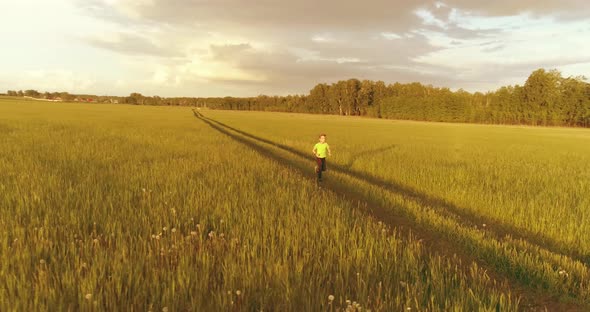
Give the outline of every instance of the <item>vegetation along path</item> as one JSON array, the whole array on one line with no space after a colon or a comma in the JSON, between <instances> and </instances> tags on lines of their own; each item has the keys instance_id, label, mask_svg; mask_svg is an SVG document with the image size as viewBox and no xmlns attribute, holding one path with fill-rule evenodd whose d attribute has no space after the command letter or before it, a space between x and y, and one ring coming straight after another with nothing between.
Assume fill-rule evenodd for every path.
<instances>
[{"instance_id":1,"label":"vegetation along path","mask_svg":"<svg viewBox=\"0 0 590 312\"><path fill-rule=\"evenodd\" d=\"M505 225L468 212L442 199L420 192L409 187L380 179L362 172L336 165L330 165L331 174L330 180L322 185L322 189L331 191L356 203L360 209L389 225L394 226L406 234L419 237L430 252L447 256L458 256L465 265L474 262L487 269L488 273L496 280L508 284L513 292L523 297L522 307L534 310L543 309L566 311L588 310L590 301L588 260L587 256L573 253L560 249L558 244L546 238ZM311 170L309 156L299 150L258 137L202 115L199 111L194 111L195 116L216 130L272 159L276 160L305 175Z\"/></svg>"}]
</instances>

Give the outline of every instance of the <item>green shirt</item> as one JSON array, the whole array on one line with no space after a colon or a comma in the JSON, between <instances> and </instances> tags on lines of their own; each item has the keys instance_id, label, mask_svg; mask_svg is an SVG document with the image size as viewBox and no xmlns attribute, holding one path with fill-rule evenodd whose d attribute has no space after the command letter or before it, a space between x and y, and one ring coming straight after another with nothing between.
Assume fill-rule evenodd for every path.
<instances>
[{"instance_id":1,"label":"green shirt","mask_svg":"<svg viewBox=\"0 0 590 312\"><path fill-rule=\"evenodd\" d=\"M326 143L316 143L314 147L314 148L316 151L316 156L320 158L325 158L327 155L327 150L329 147L330 146Z\"/></svg>"}]
</instances>

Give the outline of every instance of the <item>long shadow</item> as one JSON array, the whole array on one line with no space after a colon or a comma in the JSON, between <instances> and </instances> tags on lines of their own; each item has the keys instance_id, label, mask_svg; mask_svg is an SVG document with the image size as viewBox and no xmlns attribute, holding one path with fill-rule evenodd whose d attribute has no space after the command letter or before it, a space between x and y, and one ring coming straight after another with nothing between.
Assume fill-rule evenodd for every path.
<instances>
[{"instance_id":1,"label":"long shadow","mask_svg":"<svg viewBox=\"0 0 590 312\"><path fill-rule=\"evenodd\" d=\"M342 167L350 170L355 162L360 159L368 155L372 155L373 156L376 154L380 153L396 148L396 145L389 145L389 146L363 151L352 155L346 165Z\"/></svg>"},{"instance_id":2,"label":"long shadow","mask_svg":"<svg viewBox=\"0 0 590 312\"><path fill-rule=\"evenodd\" d=\"M322 185L322 189L332 191L335 195L356 205L360 212L371 218L381 221L385 224L396 228L400 238L419 238L425 248L425 252L430 255L451 258L457 257L463 265L458 267L466 276L470 276L470 263L477 263L481 267L486 269L486 273L496 281L505 283L509 286L512 293L522 296L521 304L531 309L544 307L564 311L577 308L577 304L562 302L551 294L543 293L528 288L518 280L515 280L505 272L503 273L497 272L492 264L487 264L464 248L458 246L453 239L433 230L429 227L423 226L411 221L406 215L401 214L394 209L386 208L376 200L365 195L349 184L330 179L330 183ZM316 179L309 174L309 166L297 161L287 159L271 149L263 147L255 142L232 132L227 128L195 111L194 115L212 128L257 152L262 156L287 166L304 176L311 176L307 179L311 182Z\"/></svg>"},{"instance_id":3,"label":"long shadow","mask_svg":"<svg viewBox=\"0 0 590 312\"><path fill-rule=\"evenodd\" d=\"M418 203L432 208L442 215L453 219L464 226L473 227L478 227L487 233L494 236L499 240L506 236L525 241L538 246L551 252L567 256L574 260L580 261L586 265L590 263L590 254L584 254L570 248L564 247L562 243L539 233L535 233L529 230L520 228L497 221L477 214L465 208L460 207L443 199L427 194L408 186L392 181L386 181L372 175L336 164L331 164L329 169L334 170L378 187L384 188L391 192L397 193ZM223 123L207 117L195 111L195 116L213 123L257 141L268 144L309 160L311 156L296 149L240 130ZM485 224L485 229L481 228Z\"/></svg>"}]
</instances>

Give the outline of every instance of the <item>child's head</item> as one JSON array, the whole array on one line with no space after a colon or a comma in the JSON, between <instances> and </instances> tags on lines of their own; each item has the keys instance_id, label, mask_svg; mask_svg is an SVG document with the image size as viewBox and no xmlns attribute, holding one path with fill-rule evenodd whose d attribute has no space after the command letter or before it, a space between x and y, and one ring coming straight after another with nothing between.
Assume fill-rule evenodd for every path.
<instances>
[{"instance_id":1,"label":"child's head","mask_svg":"<svg viewBox=\"0 0 590 312\"><path fill-rule=\"evenodd\" d=\"M319 139L320 142L323 143L326 141L326 134L320 134Z\"/></svg>"}]
</instances>

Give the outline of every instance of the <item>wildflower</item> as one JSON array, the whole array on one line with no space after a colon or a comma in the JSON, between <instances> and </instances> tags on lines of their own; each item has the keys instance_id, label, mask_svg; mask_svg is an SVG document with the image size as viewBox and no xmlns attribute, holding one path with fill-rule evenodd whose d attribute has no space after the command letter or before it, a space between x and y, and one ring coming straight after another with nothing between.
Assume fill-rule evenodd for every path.
<instances>
[{"instance_id":1,"label":"wildflower","mask_svg":"<svg viewBox=\"0 0 590 312\"><path fill-rule=\"evenodd\" d=\"M175 233L176 231L175 227L174 229L173 227L171 230L172 233Z\"/></svg>"},{"instance_id":2,"label":"wildflower","mask_svg":"<svg viewBox=\"0 0 590 312\"><path fill-rule=\"evenodd\" d=\"M95 238L94 240L93 238L93 242L94 244L98 244L99 242L99 240Z\"/></svg>"},{"instance_id":3,"label":"wildflower","mask_svg":"<svg viewBox=\"0 0 590 312\"><path fill-rule=\"evenodd\" d=\"M331 303L335 298L333 295L329 295L328 298L328 299Z\"/></svg>"},{"instance_id":4,"label":"wildflower","mask_svg":"<svg viewBox=\"0 0 590 312\"><path fill-rule=\"evenodd\" d=\"M481 225L484 227L484 229L487 225L485 223Z\"/></svg>"},{"instance_id":5,"label":"wildflower","mask_svg":"<svg viewBox=\"0 0 590 312\"><path fill-rule=\"evenodd\" d=\"M411 309L411 307L407 307L407 310L410 311Z\"/></svg>"},{"instance_id":6,"label":"wildflower","mask_svg":"<svg viewBox=\"0 0 590 312\"><path fill-rule=\"evenodd\" d=\"M163 307L162 312L168 312L168 308L167 307Z\"/></svg>"},{"instance_id":7,"label":"wildflower","mask_svg":"<svg viewBox=\"0 0 590 312\"><path fill-rule=\"evenodd\" d=\"M146 190L145 188L144 188L142 188L142 192L144 192L145 194Z\"/></svg>"},{"instance_id":8,"label":"wildflower","mask_svg":"<svg viewBox=\"0 0 590 312\"><path fill-rule=\"evenodd\" d=\"M41 259L40 262L41 265L45 264L45 260L43 259Z\"/></svg>"},{"instance_id":9,"label":"wildflower","mask_svg":"<svg viewBox=\"0 0 590 312\"><path fill-rule=\"evenodd\" d=\"M210 231L208 234L209 238L213 238L215 236L215 232L214 231Z\"/></svg>"},{"instance_id":10,"label":"wildflower","mask_svg":"<svg viewBox=\"0 0 590 312\"><path fill-rule=\"evenodd\" d=\"M190 232L191 236L197 236L197 232L196 231L192 231Z\"/></svg>"},{"instance_id":11,"label":"wildflower","mask_svg":"<svg viewBox=\"0 0 590 312\"><path fill-rule=\"evenodd\" d=\"M157 235L153 234L151 235L152 239L155 239L157 237L155 236Z\"/></svg>"},{"instance_id":12,"label":"wildflower","mask_svg":"<svg viewBox=\"0 0 590 312\"><path fill-rule=\"evenodd\" d=\"M163 231L167 231L167 227L163 227Z\"/></svg>"},{"instance_id":13,"label":"wildflower","mask_svg":"<svg viewBox=\"0 0 590 312\"><path fill-rule=\"evenodd\" d=\"M237 296L240 296L241 295L241 291L239 290L237 290L236 293Z\"/></svg>"},{"instance_id":14,"label":"wildflower","mask_svg":"<svg viewBox=\"0 0 590 312\"><path fill-rule=\"evenodd\" d=\"M89 293L85 295L85 299L88 300L90 300L92 298L92 294L90 293Z\"/></svg>"},{"instance_id":15,"label":"wildflower","mask_svg":"<svg viewBox=\"0 0 590 312\"><path fill-rule=\"evenodd\" d=\"M347 298L346 303L347 305L351 305L351 300L348 300Z\"/></svg>"}]
</instances>

